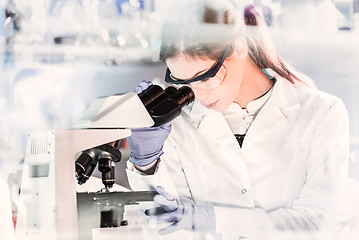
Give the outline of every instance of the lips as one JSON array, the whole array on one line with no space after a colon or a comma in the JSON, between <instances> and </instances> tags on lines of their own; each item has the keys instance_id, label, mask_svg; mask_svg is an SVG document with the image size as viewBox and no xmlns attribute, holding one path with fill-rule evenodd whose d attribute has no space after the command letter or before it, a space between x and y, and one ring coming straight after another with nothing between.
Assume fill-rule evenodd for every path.
<instances>
[{"instance_id":1,"label":"lips","mask_svg":"<svg viewBox=\"0 0 359 240\"><path fill-rule=\"evenodd\" d=\"M204 104L205 107L210 109L214 108L217 103L219 100L218 100L214 102L209 104Z\"/></svg>"}]
</instances>

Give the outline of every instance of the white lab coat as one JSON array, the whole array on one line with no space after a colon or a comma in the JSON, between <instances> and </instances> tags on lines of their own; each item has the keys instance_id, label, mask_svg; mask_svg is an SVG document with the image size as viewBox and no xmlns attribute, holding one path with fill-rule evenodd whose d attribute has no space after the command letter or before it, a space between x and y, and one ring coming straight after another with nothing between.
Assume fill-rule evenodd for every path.
<instances>
[{"instance_id":1,"label":"white lab coat","mask_svg":"<svg viewBox=\"0 0 359 240\"><path fill-rule=\"evenodd\" d=\"M173 121L173 129L164 146L164 151L158 171L153 175L140 177L150 186L163 185L170 193L191 199L198 204L209 204L215 208L217 237L238 239L238 235L252 239L331 239L336 230L338 210L343 185L347 172L347 165L349 157L349 134L347 113L342 101L331 95L299 85L294 85L282 78L277 76L271 97L263 107L247 132L242 148L240 148L229 126L222 114L206 108L197 103L183 111L181 115ZM129 174L130 182L133 189L140 188L132 174Z\"/></svg>"}]
</instances>

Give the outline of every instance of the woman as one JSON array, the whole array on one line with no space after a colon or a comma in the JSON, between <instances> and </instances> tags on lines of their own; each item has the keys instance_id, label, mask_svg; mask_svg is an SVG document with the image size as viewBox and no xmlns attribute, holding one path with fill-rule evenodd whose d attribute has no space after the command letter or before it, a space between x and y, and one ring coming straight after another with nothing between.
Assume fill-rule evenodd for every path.
<instances>
[{"instance_id":1,"label":"woman","mask_svg":"<svg viewBox=\"0 0 359 240\"><path fill-rule=\"evenodd\" d=\"M336 231L341 191L346 174L349 146L347 113L341 100L328 94L318 91L307 77L293 70L275 51L258 10L251 10L250 19L243 19L243 14L237 14L234 7L227 1L206 1L183 2L175 8L181 17L179 21L176 12L171 11L171 17L165 25L160 57L167 65L166 82L173 84L187 84L194 90L196 102L184 110L182 114L170 124L155 128L135 130L128 139L131 148L130 169L139 173L149 185L155 186L158 193L154 200L160 205L161 213L148 211L151 222L171 224L160 230L160 234L185 234L185 230L198 233L195 238L207 235L220 239L244 237L262 239L331 239ZM149 86L143 81L137 88L137 93Z\"/></svg>"}]
</instances>

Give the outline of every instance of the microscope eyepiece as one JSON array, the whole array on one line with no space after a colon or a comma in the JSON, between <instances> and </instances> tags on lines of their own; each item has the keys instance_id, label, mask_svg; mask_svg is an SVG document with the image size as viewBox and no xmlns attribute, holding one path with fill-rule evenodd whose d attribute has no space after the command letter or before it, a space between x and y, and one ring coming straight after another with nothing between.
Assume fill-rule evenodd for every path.
<instances>
[{"instance_id":1,"label":"microscope eyepiece","mask_svg":"<svg viewBox=\"0 0 359 240\"><path fill-rule=\"evenodd\" d=\"M184 86L180 88L172 95L172 98L182 107L189 105L190 103L194 101L195 97L193 90L189 87L188 86Z\"/></svg>"},{"instance_id":2,"label":"microscope eyepiece","mask_svg":"<svg viewBox=\"0 0 359 240\"><path fill-rule=\"evenodd\" d=\"M157 99L163 95L164 91L160 86L156 85L151 85L151 86L147 88L147 89L140 93L138 95L143 104L146 108L147 110L147 106L148 106Z\"/></svg>"},{"instance_id":3,"label":"microscope eyepiece","mask_svg":"<svg viewBox=\"0 0 359 240\"><path fill-rule=\"evenodd\" d=\"M174 88L176 87L171 86L167 87L164 91L159 85L152 85L148 88L142 92L138 95L140 99L146 108L155 123L153 126L158 126L168 122L179 116L182 107L186 106L195 100L194 93L190 87L184 86L179 89Z\"/></svg>"}]
</instances>

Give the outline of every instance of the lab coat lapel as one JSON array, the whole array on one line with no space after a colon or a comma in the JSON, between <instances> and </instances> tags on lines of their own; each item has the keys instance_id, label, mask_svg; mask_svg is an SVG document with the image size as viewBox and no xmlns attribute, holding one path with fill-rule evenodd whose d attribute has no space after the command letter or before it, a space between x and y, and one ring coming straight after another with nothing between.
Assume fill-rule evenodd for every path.
<instances>
[{"instance_id":1,"label":"lab coat lapel","mask_svg":"<svg viewBox=\"0 0 359 240\"><path fill-rule=\"evenodd\" d=\"M287 138L284 135L290 131L290 126L296 115L300 104L295 90L295 86L287 80L280 77L276 77L277 80L275 84L271 95L267 102L260 111L248 131L244 140L242 149L244 149L248 146L256 145L256 142L262 142L264 139L269 142L280 141L291 141Z\"/></svg>"}]
</instances>

